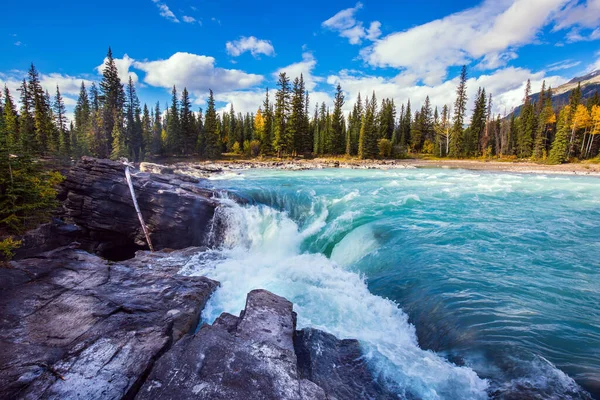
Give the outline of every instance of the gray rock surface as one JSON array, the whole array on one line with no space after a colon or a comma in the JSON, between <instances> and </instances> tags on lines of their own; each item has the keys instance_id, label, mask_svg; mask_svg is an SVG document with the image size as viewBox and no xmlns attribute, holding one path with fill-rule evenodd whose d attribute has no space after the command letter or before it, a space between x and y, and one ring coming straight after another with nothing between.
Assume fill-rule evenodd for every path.
<instances>
[{"instance_id":1,"label":"gray rock surface","mask_svg":"<svg viewBox=\"0 0 600 400\"><path fill-rule=\"evenodd\" d=\"M226 399L230 400L267 399L339 399L397 399L398 397L375 382L364 361L357 340L339 340L329 334L313 329L295 331L296 316L289 301L264 290L254 290L248 294L245 308L238 317L225 313L218 318L213 325L205 325L194 335L188 335L162 356L135 399Z\"/></svg>"},{"instance_id":2,"label":"gray rock surface","mask_svg":"<svg viewBox=\"0 0 600 400\"><path fill-rule=\"evenodd\" d=\"M64 216L81 228L82 232L78 239L84 249L111 259L123 259L131 257L136 249L147 245L135 211L124 173L124 165L111 161L84 157L68 173L59 198L63 199ZM202 181L186 175L156 174L132 171L132 177L137 199L155 249L173 248L177 249L208 244L212 239L218 243L219 225L212 222L218 202L214 198L215 192L202 186ZM120 248L123 254L119 255Z\"/></svg>"},{"instance_id":3,"label":"gray rock surface","mask_svg":"<svg viewBox=\"0 0 600 400\"><path fill-rule=\"evenodd\" d=\"M194 330L199 320L201 310L218 283L206 278L175 275L180 266L163 263L158 267L148 265L153 256L142 252L137 259L120 263L111 263L83 251L66 247L31 258L11 263L10 268L0 268L0 399L120 399L133 397L142 384L157 358L184 335Z\"/></svg>"}]
</instances>

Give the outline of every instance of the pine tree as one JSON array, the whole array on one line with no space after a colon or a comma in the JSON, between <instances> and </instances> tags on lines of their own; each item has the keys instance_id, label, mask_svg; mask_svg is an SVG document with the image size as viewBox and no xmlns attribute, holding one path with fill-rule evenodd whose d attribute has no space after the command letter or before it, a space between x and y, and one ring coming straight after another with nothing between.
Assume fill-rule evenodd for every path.
<instances>
[{"instance_id":1,"label":"pine tree","mask_svg":"<svg viewBox=\"0 0 600 400\"><path fill-rule=\"evenodd\" d=\"M486 98L485 89L479 88L476 98L470 125L463 138L464 151L464 155L469 156L475 156L479 147L478 144L485 132L486 122Z\"/></svg>"},{"instance_id":2,"label":"pine tree","mask_svg":"<svg viewBox=\"0 0 600 400\"><path fill-rule=\"evenodd\" d=\"M21 108L19 114L19 138L20 144L19 149L23 155L33 155L38 153L39 148L35 131L35 125L32 110L32 98L30 95L29 89L25 80L23 80L20 89L20 98Z\"/></svg>"},{"instance_id":3,"label":"pine tree","mask_svg":"<svg viewBox=\"0 0 600 400\"><path fill-rule=\"evenodd\" d=\"M80 91L74 113L75 130L72 134L72 148L73 154L77 157L89 154L89 144L87 135L90 128L91 114L90 102L85 84L82 80L81 84Z\"/></svg>"},{"instance_id":4,"label":"pine tree","mask_svg":"<svg viewBox=\"0 0 600 400\"><path fill-rule=\"evenodd\" d=\"M5 84L4 91L3 123L3 129L5 133L6 137L7 148L15 150L19 144L19 122L17 112L11 95L9 90Z\"/></svg>"},{"instance_id":5,"label":"pine tree","mask_svg":"<svg viewBox=\"0 0 600 400\"><path fill-rule=\"evenodd\" d=\"M141 159L146 159L150 155L150 151L152 140L153 127L152 124L152 117L148 108L144 103L141 123L142 137L142 146Z\"/></svg>"},{"instance_id":6,"label":"pine tree","mask_svg":"<svg viewBox=\"0 0 600 400\"><path fill-rule=\"evenodd\" d=\"M363 109L361 97L360 92L357 97L357 100L349 117L349 121L347 138L346 145L346 154L350 156L357 155L358 153L358 144L359 140L362 121L363 113Z\"/></svg>"},{"instance_id":7,"label":"pine tree","mask_svg":"<svg viewBox=\"0 0 600 400\"><path fill-rule=\"evenodd\" d=\"M375 118L377 111L377 101L374 92L370 101L367 97L365 104L365 113L362 124L359 141L359 147L358 156L362 159L376 158L379 151L377 143L377 128Z\"/></svg>"},{"instance_id":8,"label":"pine tree","mask_svg":"<svg viewBox=\"0 0 600 400\"><path fill-rule=\"evenodd\" d=\"M273 152L273 125L274 119L273 115L272 106L269 100L269 91L267 87L266 92L265 100L263 104L264 122L264 134L261 140L261 153L264 155L271 155Z\"/></svg>"},{"instance_id":9,"label":"pine tree","mask_svg":"<svg viewBox=\"0 0 600 400\"><path fill-rule=\"evenodd\" d=\"M123 109L125 96L123 86L121 83L118 72L112 53L111 48L109 47L105 61L102 80L100 84L100 94L99 99L101 106L101 121L98 142L95 147L98 157L105 158L112 154L111 145L113 141L112 135L116 124L122 122ZM119 132L122 127L117 127L116 131ZM119 122L115 118L120 118Z\"/></svg>"},{"instance_id":10,"label":"pine tree","mask_svg":"<svg viewBox=\"0 0 600 400\"><path fill-rule=\"evenodd\" d=\"M274 137L273 146L279 157L287 153L291 150L289 146L292 141L289 136L288 122L290 111L290 91L289 80L285 72L279 74L279 79L277 83L279 88L277 92L276 97L274 116Z\"/></svg>"},{"instance_id":11,"label":"pine tree","mask_svg":"<svg viewBox=\"0 0 600 400\"><path fill-rule=\"evenodd\" d=\"M167 151L172 154L180 154L181 145L181 128L179 114L179 100L178 102L176 87L173 85L171 101L171 104L166 124L167 142Z\"/></svg>"},{"instance_id":12,"label":"pine tree","mask_svg":"<svg viewBox=\"0 0 600 400\"><path fill-rule=\"evenodd\" d=\"M119 114L113 117L112 119L114 122L112 135L113 141L111 148L111 153L110 158L113 160L118 160L121 158L127 158L129 155L126 144L125 139L125 133L123 127L124 125L123 116Z\"/></svg>"},{"instance_id":13,"label":"pine tree","mask_svg":"<svg viewBox=\"0 0 600 400\"><path fill-rule=\"evenodd\" d=\"M463 155L464 150L464 146L462 142L464 118L466 110L467 98L466 90L467 74L466 66L463 66L461 72L459 82L457 89L457 97L454 106L453 126L452 127L450 139L450 148L449 155L452 157L458 157Z\"/></svg>"},{"instance_id":14,"label":"pine tree","mask_svg":"<svg viewBox=\"0 0 600 400\"><path fill-rule=\"evenodd\" d=\"M565 162L567 159L567 152L569 144L568 138L570 130L569 123L569 118L571 111L571 106L567 105L561 110L558 122L556 136L551 148L549 156L549 162L553 164L559 164Z\"/></svg>"},{"instance_id":15,"label":"pine tree","mask_svg":"<svg viewBox=\"0 0 600 400\"><path fill-rule=\"evenodd\" d=\"M214 99L212 90L209 90L209 97L204 126L206 146L205 149L206 157L210 159L215 159L220 157L221 149L219 141L220 133L217 123L217 115L216 113Z\"/></svg>"},{"instance_id":16,"label":"pine tree","mask_svg":"<svg viewBox=\"0 0 600 400\"><path fill-rule=\"evenodd\" d=\"M344 138L344 117L342 109L344 102L344 95L341 88L341 86L338 82L334 99L334 107L332 117L332 125L331 136L329 137L329 141L327 145L327 152L333 155L337 155L344 154L345 147Z\"/></svg>"},{"instance_id":17,"label":"pine tree","mask_svg":"<svg viewBox=\"0 0 600 400\"><path fill-rule=\"evenodd\" d=\"M137 162L143 158L143 142L142 125L140 117L140 103L136 93L135 87L132 79L130 75L126 89L126 94L124 107L125 119L124 142L129 158Z\"/></svg>"},{"instance_id":18,"label":"pine tree","mask_svg":"<svg viewBox=\"0 0 600 400\"><path fill-rule=\"evenodd\" d=\"M528 80L526 85L524 102L519 119L517 140L518 156L522 158L526 158L532 156L534 134L536 122L534 105L530 102L531 86L530 80Z\"/></svg>"},{"instance_id":19,"label":"pine tree","mask_svg":"<svg viewBox=\"0 0 600 400\"><path fill-rule=\"evenodd\" d=\"M53 124L51 113L51 104L41 85L38 72L32 63L28 75L28 83L27 88L29 105L28 107L32 115L35 141L30 144L31 148L35 153L44 155L50 152L58 153L59 147L59 141L58 134Z\"/></svg>"},{"instance_id":20,"label":"pine tree","mask_svg":"<svg viewBox=\"0 0 600 400\"><path fill-rule=\"evenodd\" d=\"M57 129L59 133L60 142L59 147L59 153L64 157L71 157L71 139L69 133L67 129L67 124L66 109L58 86L57 84L57 88L54 104L54 112L55 122Z\"/></svg>"},{"instance_id":21,"label":"pine tree","mask_svg":"<svg viewBox=\"0 0 600 400\"><path fill-rule=\"evenodd\" d=\"M194 118L191 107L191 103L187 89L184 87L181 98L180 122L181 126L182 144L181 153L186 154L191 154L197 141L197 133Z\"/></svg>"},{"instance_id":22,"label":"pine tree","mask_svg":"<svg viewBox=\"0 0 600 400\"><path fill-rule=\"evenodd\" d=\"M163 125L162 120L162 116L160 108L160 104L158 101L155 106L153 127L152 134L152 138L151 153L155 155L164 153L162 138Z\"/></svg>"},{"instance_id":23,"label":"pine tree","mask_svg":"<svg viewBox=\"0 0 600 400\"><path fill-rule=\"evenodd\" d=\"M305 135L307 134L305 131L305 118L304 114L305 110L305 106L304 102L305 98L305 89L302 74L300 78L294 78L291 101L291 111L288 128L290 141L287 145L293 154L298 154L304 152Z\"/></svg>"}]
</instances>

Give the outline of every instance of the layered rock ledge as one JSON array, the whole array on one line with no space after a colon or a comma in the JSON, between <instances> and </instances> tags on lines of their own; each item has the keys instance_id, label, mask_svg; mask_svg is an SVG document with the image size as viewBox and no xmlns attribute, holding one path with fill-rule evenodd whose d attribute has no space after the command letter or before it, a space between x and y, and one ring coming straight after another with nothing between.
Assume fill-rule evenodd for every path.
<instances>
[{"instance_id":1,"label":"layered rock ledge","mask_svg":"<svg viewBox=\"0 0 600 400\"><path fill-rule=\"evenodd\" d=\"M17 258L24 258L76 240L81 243L81 248L113 260L132 258L136 250L148 248L137 216L125 177L125 166L121 163L84 156L67 174L59 197L62 202L61 217L73 225L62 226L56 223L43 226L24 237L24 244L17 254ZM155 249L178 249L209 244L211 240L218 242L219 228L213 217L218 203L215 199L216 192L203 186L201 180L187 175L163 173L168 170L153 174L132 170L132 179L138 203L147 226Z\"/></svg>"},{"instance_id":2,"label":"layered rock ledge","mask_svg":"<svg viewBox=\"0 0 600 400\"><path fill-rule=\"evenodd\" d=\"M0 399L113 399L132 398L144 381L155 361L174 343L197 326L201 311L218 283L207 278L176 275L179 266L169 266L163 262L160 268L149 265L143 257L120 263L111 263L83 251L67 247L13 263L0 269Z\"/></svg>"},{"instance_id":3,"label":"layered rock ledge","mask_svg":"<svg viewBox=\"0 0 600 400\"><path fill-rule=\"evenodd\" d=\"M391 399L398 398L373 379L356 340L340 340L329 334L313 329L296 330L296 316L290 301L264 290L254 290L248 294L245 308L238 317L224 312L212 325L205 324L196 332L202 309L219 283L204 277L188 277L177 274L185 261L202 249L192 248L171 252L138 252L134 259L114 263L72 247L64 247L35 257L12 262L9 267L0 269L0 398L13 399L244 399Z\"/></svg>"}]
</instances>

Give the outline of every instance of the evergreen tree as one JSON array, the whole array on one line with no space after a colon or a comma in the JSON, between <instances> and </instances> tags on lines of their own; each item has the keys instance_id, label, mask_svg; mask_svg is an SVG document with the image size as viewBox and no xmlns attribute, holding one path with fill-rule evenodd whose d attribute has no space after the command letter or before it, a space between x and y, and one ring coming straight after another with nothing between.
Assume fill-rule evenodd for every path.
<instances>
[{"instance_id":1,"label":"evergreen tree","mask_svg":"<svg viewBox=\"0 0 600 400\"><path fill-rule=\"evenodd\" d=\"M334 106L331 124L331 133L327 147L327 152L333 155L337 155L344 154L345 147L344 138L344 117L342 109L344 102L344 95L341 88L341 85L338 83L334 100Z\"/></svg>"},{"instance_id":2,"label":"evergreen tree","mask_svg":"<svg viewBox=\"0 0 600 400\"><path fill-rule=\"evenodd\" d=\"M54 114L56 126L58 131L60 140L59 149L59 153L64 157L71 157L71 139L69 133L67 129L67 123L66 110L58 85L54 104Z\"/></svg>"},{"instance_id":3,"label":"evergreen tree","mask_svg":"<svg viewBox=\"0 0 600 400\"><path fill-rule=\"evenodd\" d=\"M274 152L273 145L274 138L273 135L273 126L274 118L273 113L272 106L269 101L269 91L267 87L266 92L265 100L263 104L264 122L264 132L263 136L261 140L261 153L264 155L270 155Z\"/></svg>"},{"instance_id":4,"label":"evergreen tree","mask_svg":"<svg viewBox=\"0 0 600 400\"><path fill-rule=\"evenodd\" d=\"M111 148L111 153L110 158L113 160L118 160L121 158L127 158L129 155L127 149L125 137L123 116L119 114L114 116L112 120L114 121L112 134L113 142Z\"/></svg>"},{"instance_id":5,"label":"evergreen tree","mask_svg":"<svg viewBox=\"0 0 600 400\"><path fill-rule=\"evenodd\" d=\"M33 155L37 153L39 148L37 144L34 119L32 112L32 106L33 102L30 95L29 89L25 80L23 80L20 89L20 99L21 107L19 115L19 131L20 149L23 155Z\"/></svg>"},{"instance_id":6,"label":"evergreen tree","mask_svg":"<svg viewBox=\"0 0 600 400\"><path fill-rule=\"evenodd\" d=\"M112 53L110 46L105 59L102 82L100 84L100 93L99 100L102 108L101 115L100 133L96 147L98 157L105 158L113 154L111 147L113 131L120 132L122 127L115 128L115 123L122 123L122 118L125 94Z\"/></svg>"},{"instance_id":7,"label":"evergreen tree","mask_svg":"<svg viewBox=\"0 0 600 400\"><path fill-rule=\"evenodd\" d=\"M146 159L151 153L150 149L151 149L153 129L152 122L153 120L149 109L145 103L143 109L142 120L141 125L142 129L142 146L141 159Z\"/></svg>"},{"instance_id":8,"label":"evergreen tree","mask_svg":"<svg viewBox=\"0 0 600 400\"><path fill-rule=\"evenodd\" d=\"M377 141L377 128L375 118L377 109L377 101L374 92L370 101L367 97L365 103L365 113L362 124L359 141L359 147L358 156L362 159L376 158L379 152Z\"/></svg>"},{"instance_id":9,"label":"evergreen tree","mask_svg":"<svg viewBox=\"0 0 600 400\"><path fill-rule=\"evenodd\" d=\"M277 84L279 88L277 92L276 97L274 116L274 140L273 145L279 157L287 153L291 150L289 147L292 142L288 126L288 122L290 111L290 89L289 80L285 72L279 73L279 78Z\"/></svg>"},{"instance_id":10,"label":"evergreen tree","mask_svg":"<svg viewBox=\"0 0 600 400\"><path fill-rule=\"evenodd\" d=\"M569 144L569 133L570 129L569 125L569 121L571 110L571 106L567 105L561 111L558 121L556 137L552 145L549 157L549 162L553 164L559 164L565 162L567 159L567 152Z\"/></svg>"},{"instance_id":11,"label":"evergreen tree","mask_svg":"<svg viewBox=\"0 0 600 400\"><path fill-rule=\"evenodd\" d=\"M152 133L152 137L151 154L162 154L164 153L163 149L162 134L163 129L162 116L160 108L160 104L158 101L155 106L154 115L154 119Z\"/></svg>"},{"instance_id":12,"label":"evergreen tree","mask_svg":"<svg viewBox=\"0 0 600 400\"><path fill-rule=\"evenodd\" d=\"M305 106L304 102L305 98L305 88L302 74L300 78L294 78L291 101L291 114L289 120L289 127L288 127L290 143L287 143L287 147L291 150L292 154L304 153L305 136L308 134L305 131L305 118L304 114L305 110Z\"/></svg>"},{"instance_id":13,"label":"evergreen tree","mask_svg":"<svg viewBox=\"0 0 600 400\"><path fill-rule=\"evenodd\" d=\"M178 101L176 87L173 85L171 101L171 104L166 124L167 142L167 151L172 154L180 154L181 144L181 128L179 114L179 103Z\"/></svg>"},{"instance_id":14,"label":"evergreen tree","mask_svg":"<svg viewBox=\"0 0 600 400\"><path fill-rule=\"evenodd\" d=\"M346 154L350 156L357 155L358 153L358 146L363 114L363 107L360 92L357 98L357 100L349 117L349 121L347 138L346 145Z\"/></svg>"},{"instance_id":15,"label":"evergreen tree","mask_svg":"<svg viewBox=\"0 0 600 400\"><path fill-rule=\"evenodd\" d=\"M405 148L409 146L411 142L411 132L412 120L411 103L409 98L405 111L404 116L401 122L400 133L400 145Z\"/></svg>"},{"instance_id":16,"label":"evergreen tree","mask_svg":"<svg viewBox=\"0 0 600 400\"><path fill-rule=\"evenodd\" d=\"M39 154L45 155L50 152L58 153L59 147L59 139L58 134L53 124L51 112L51 104L41 85L38 72L32 63L28 75L28 82L27 89L29 105L28 107L33 119L34 140L30 146L32 150Z\"/></svg>"},{"instance_id":17,"label":"evergreen tree","mask_svg":"<svg viewBox=\"0 0 600 400\"><path fill-rule=\"evenodd\" d=\"M461 71L459 83L457 90L457 97L454 106L453 126L452 127L450 139L450 148L449 155L453 157L458 157L463 155L464 150L464 146L462 142L464 118L466 110L467 98L466 90L467 72L466 66L463 66Z\"/></svg>"},{"instance_id":18,"label":"evergreen tree","mask_svg":"<svg viewBox=\"0 0 600 400\"><path fill-rule=\"evenodd\" d=\"M181 126L182 143L181 154L191 154L193 151L198 140L194 116L191 107L191 102L187 88L184 87L181 98L180 122Z\"/></svg>"},{"instance_id":19,"label":"evergreen tree","mask_svg":"<svg viewBox=\"0 0 600 400\"><path fill-rule=\"evenodd\" d=\"M484 134L486 125L486 98L485 89L479 88L476 98L470 125L463 138L464 151L464 155L469 156L475 156L479 147L478 144Z\"/></svg>"},{"instance_id":20,"label":"evergreen tree","mask_svg":"<svg viewBox=\"0 0 600 400\"><path fill-rule=\"evenodd\" d=\"M206 157L210 159L215 159L220 157L221 144L219 143L220 133L218 126L217 116L215 108L214 99L212 90L209 90L209 97L204 126L206 147L205 150Z\"/></svg>"},{"instance_id":21,"label":"evergreen tree","mask_svg":"<svg viewBox=\"0 0 600 400\"><path fill-rule=\"evenodd\" d=\"M16 149L19 144L19 122L17 113L10 91L5 84L4 91L3 122L3 129L6 139L7 149Z\"/></svg>"},{"instance_id":22,"label":"evergreen tree","mask_svg":"<svg viewBox=\"0 0 600 400\"><path fill-rule=\"evenodd\" d=\"M91 110L90 103L85 83L82 81L79 95L74 112L75 131L72 134L72 148L73 154L77 157L89 154L89 144L87 135L90 128L91 116Z\"/></svg>"},{"instance_id":23,"label":"evergreen tree","mask_svg":"<svg viewBox=\"0 0 600 400\"><path fill-rule=\"evenodd\" d=\"M124 141L126 150L129 158L137 162L143 158L143 142L142 125L140 117L140 103L136 93L135 87L132 79L130 75L126 89L125 105L124 109L125 115L125 120Z\"/></svg>"},{"instance_id":24,"label":"evergreen tree","mask_svg":"<svg viewBox=\"0 0 600 400\"><path fill-rule=\"evenodd\" d=\"M530 80L528 80L526 85L524 102L519 119L517 140L518 156L522 158L526 158L532 156L534 134L536 122L534 105L530 102L531 87Z\"/></svg>"}]
</instances>

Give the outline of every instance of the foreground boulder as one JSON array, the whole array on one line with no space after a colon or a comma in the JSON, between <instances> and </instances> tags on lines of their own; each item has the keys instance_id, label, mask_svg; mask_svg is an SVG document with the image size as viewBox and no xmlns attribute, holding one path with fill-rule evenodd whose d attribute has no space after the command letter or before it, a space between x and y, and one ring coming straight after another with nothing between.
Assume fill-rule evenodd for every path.
<instances>
[{"instance_id":1,"label":"foreground boulder","mask_svg":"<svg viewBox=\"0 0 600 400\"><path fill-rule=\"evenodd\" d=\"M107 258L117 260L133 257L135 250L146 247L145 238L136 214L129 188L125 179L124 164L112 161L84 157L67 174L61 195L65 217L76 224L82 231L78 238L83 248ZM140 209L150 233L150 237L155 249L171 248L177 249L208 244L212 236L219 233L212 220L218 203L214 198L215 192L202 186L200 180L185 175L157 174L132 171L132 179ZM219 238L213 238L216 243Z\"/></svg>"},{"instance_id":2,"label":"foreground boulder","mask_svg":"<svg viewBox=\"0 0 600 400\"><path fill-rule=\"evenodd\" d=\"M340 399L394 399L399 398L376 383L366 366L357 341L340 341L333 336L316 330L295 331L296 316L289 301L264 290L254 290L248 294L245 308L239 317L224 313L211 325L205 325L194 335L189 335L182 339L159 360L135 399L221 399L225 400L272 399Z\"/></svg>"},{"instance_id":3,"label":"foreground boulder","mask_svg":"<svg viewBox=\"0 0 600 400\"><path fill-rule=\"evenodd\" d=\"M71 248L62 248L36 257L11 263L11 268L0 268L0 399L26 398L63 399L120 399L133 397L158 358L174 343L197 326L204 305L218 283L203 277L186 277L175 274L181 265L169 265L164 261L160 267L149 265L147 256L121 263L111 263L85 252Z\"/></svg>"}]
</instances>

